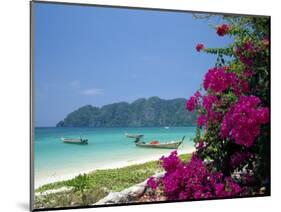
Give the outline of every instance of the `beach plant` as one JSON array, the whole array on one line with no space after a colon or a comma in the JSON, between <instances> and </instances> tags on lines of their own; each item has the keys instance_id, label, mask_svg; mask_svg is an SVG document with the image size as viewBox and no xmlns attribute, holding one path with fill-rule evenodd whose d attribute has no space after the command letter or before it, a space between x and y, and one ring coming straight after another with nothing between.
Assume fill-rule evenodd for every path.
<instances>
[{"instance_id":1,"label":"beach plant","mask_svg":"<svg viewBox=\"0 0 281 212\"><path fill-rule=\"evenodd\" d=\"M80 191L80 192L84 192L88 187L89 189L89 176L86 174L82 174L84 175L79 174L79 175L68 182L68 186L69 186L73 187L75 192Z\"/></svg>"},{"instance_id":2,"label":"beach plant","mask_svg":"<svg viewBox=\"0 0 281 212\"><path fill-rule=\"evenodd\" d=\"M196 51L217 55L216 65L207 71L203 79L202 86L186 101L186 110L195 112L198 116L196 121L197 127L194 142L196 150L189 162L182 162L175 151L168 157L160 159L161 165L166 172L163 178L157 181L151 177L148 182L148 186L154 189L161 187L167 199L171 200L184 199L191 199L214 198L264 194L270 192L269 179L270 172L269 167L270 152L269 115L270 98L269 89L270 71L269 56L269 19L265 17L245 17L223 16L221 25L213 27L221 40L225 36L229 36L233 42L224 48L207 48L204 44L200 43L195 46Z\"/></svg>"},{"instance_id":3,"label":"beach plant","mask_svg":"<svg viewBox=\"0 0 281 212\"><path fill-rule=\"evenodd\" d=\"M68 182L68 186L73 187L73 191L75 192L79 192L81 194L81 198L83 205L87 205L87 196L85 192L90 186L89 176L86 174L82 174L84 175L79 174L79 175Z\"/></svg>"}]
</instances>

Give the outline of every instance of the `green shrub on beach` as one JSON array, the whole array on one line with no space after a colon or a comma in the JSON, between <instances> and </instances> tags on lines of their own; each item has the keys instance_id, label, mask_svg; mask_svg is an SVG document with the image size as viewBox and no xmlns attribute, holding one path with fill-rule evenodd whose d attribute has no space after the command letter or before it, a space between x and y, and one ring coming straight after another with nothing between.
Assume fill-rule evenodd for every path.
<instances>
[{"instance_id":1,"label":"green shrub on beach","mask_svg":"<svg viewBox=\"0 0 281 212\"><path fill-rule=\"evenodd\" d=\"M81 175L81 174L69 181L67 183L68 186L73 187L73 192L76 192L81 198L83 205L87 205L88 201L88 196L85 192L85 190L89 188L90 186L89 180L89 176L87 174Z\"/></svg>"},{"instance_id":2,"label":"green shrub on beach","mask_svg":"<svg viewBox=\"0 0 281 212\"><path fill-rule=\"evenodd\" d=\"M79 175L66 183L67 185L68 186L73 187L75 192L79 191L82 192L88 188L89 188L89 176L87 174L81 175L81 174Z\"/></svg>"}]
</instances>

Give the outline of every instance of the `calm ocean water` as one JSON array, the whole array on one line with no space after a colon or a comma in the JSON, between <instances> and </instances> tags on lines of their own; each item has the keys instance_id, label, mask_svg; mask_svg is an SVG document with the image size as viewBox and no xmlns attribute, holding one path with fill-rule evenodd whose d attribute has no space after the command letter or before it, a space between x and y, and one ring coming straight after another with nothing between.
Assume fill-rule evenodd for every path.
<instances>
[{"instance_id":1,"label":"calm ocean water","mask_svg":"<svg viewBox=\"0 0 281 212\"><path fill-rule=\"evenodd\" d=\"M165 141L181 139L185 134L186 138L183 144L179 149L191 148L193 145L191 141L195 134L195 127L173 127L166 129L162 127L152 128L61 128L49 127L47 128L35 128L35 179L43 178L46 176L52 176L84 170L97 168L103 166L109 165L112 163L120 161L131 161L157 154L164 154L173 150L161 149L139 148L134 145L133 139L126 138L124 134L125 132L132 133L140 133L145 135L143 139L145 141L157 140L161 141ZM60 139L61 136L68 138L77 138L81 135L84 138L89 138L89 145L64 144Z\"/></svg>"}]
</instances>

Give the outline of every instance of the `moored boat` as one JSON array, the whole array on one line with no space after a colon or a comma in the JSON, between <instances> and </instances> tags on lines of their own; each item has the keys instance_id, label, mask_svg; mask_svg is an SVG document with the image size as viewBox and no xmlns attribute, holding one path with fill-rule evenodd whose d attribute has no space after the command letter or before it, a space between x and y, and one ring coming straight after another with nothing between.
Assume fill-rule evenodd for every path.
<instances>
[{"instance_id":1,"label":"moored boat","mask_svg":"<svg viewBox=\"0 0 281 212\"><path fill-rule=\"evenodd\" d=\"M77 139L75 138L65 138L61 137L61 139L64 143L77 144L88 144L88 139L82 139L81 137Z\"/></svg>"},{"instance_id":2,"label":"moored boat","mask_svg":"<svg viewBox=\"0 0 281 212\"><path fill-rule=\"evenodd\" d=\"M181 145L185 138L185 136L183 136L182 140L172 141L166 142L152 141L148 143L140 141L141 140L136 140L135 142L136 146L141 147L158 148L175 149L179 149L177 148Z\"/></svg>"},{"instance_id":3,"label":"moored boat","mask_svg":"<svg viewBox=\"0 0 281 212\"><path fill-rule=\"evenodd\" d=\"M129 138L133 138L138 139L144 136L143 134L133 134L125 133L125 136Z\"/></svg>"}]
</instances>

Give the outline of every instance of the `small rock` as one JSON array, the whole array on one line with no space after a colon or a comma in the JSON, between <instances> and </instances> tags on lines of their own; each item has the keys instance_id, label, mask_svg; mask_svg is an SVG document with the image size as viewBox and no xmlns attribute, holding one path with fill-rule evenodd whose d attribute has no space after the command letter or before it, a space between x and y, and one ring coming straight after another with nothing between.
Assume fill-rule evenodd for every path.
<instances>
[{"instance_id":1,"label":"small rock","mask_svg":"<svg viewBox=\"0 0 281 212\"><path fill-rule=\"evenodd\" d=\"M140 196L144 193L145 187L145 185L142 185L138 184L122 191L121 194L124 194L122 195L126 196L131 199L132 198L136 198Z\"/></svg>"},{"instance_id":2,"label":"small rock","mask_svg":"<svg viewBox=\"0 0 281 212\"><path fill-rule=\"evenodd\" d=\"M109 204L126 203L136 199L143 195L147 186L147 180L146 180L142 182L126 189L120 192L112 192L110 193L105 197L94 204L95 205ZM152 176L153 177L157 180L161 178L164 174L164 172L160 172L162 173L158 173Z\"/></svg>"}]
</instances>

